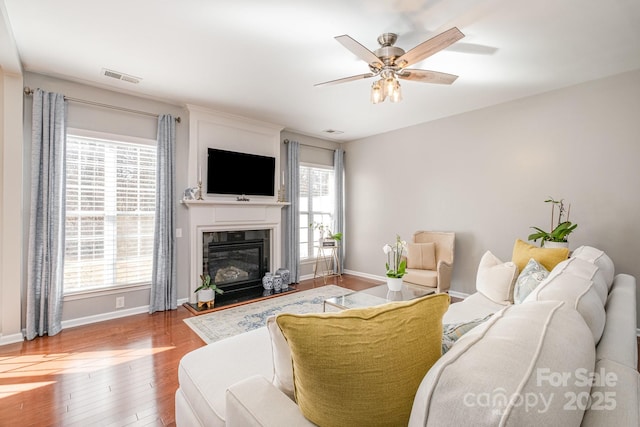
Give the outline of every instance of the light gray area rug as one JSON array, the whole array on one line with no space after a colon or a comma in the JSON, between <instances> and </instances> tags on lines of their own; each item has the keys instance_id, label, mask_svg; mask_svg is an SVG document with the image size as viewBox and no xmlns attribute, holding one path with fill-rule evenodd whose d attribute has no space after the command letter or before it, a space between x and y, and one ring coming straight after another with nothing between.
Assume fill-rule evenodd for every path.
<instances>
[{"instance_id":1,"label":"light gray area rug","mask_svg":"<svg viewBox=\"0 0 640 427\"><path fill-rule=\"evenodd\" d=\"M319 312L323 312L323 301L329 297L340 296L354 291L334 285L328 285L321 287L297 292L282 296L218 311L208 314L187 318L183 321L207 344L261 327L266 326L266 319L270 316L281 313L294 313L299 314Z\"/></svg>"}]
</instances>

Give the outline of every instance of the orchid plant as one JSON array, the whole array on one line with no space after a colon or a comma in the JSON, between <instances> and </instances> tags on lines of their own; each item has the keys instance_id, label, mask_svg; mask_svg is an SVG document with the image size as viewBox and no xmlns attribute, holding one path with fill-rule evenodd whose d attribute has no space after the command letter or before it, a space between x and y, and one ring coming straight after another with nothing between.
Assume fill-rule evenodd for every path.
<instances>
[{"instance_id":1,"label":"orchid plant","mask_svg":"<svg viewBox=\"0 0 640 427\"><path fill-rule=\"evenodd\" d=\"M550 198L544 202L546 203L550 203L552 208L551 211L551 224L550 231L548 232L538 227L531 227L538 232L528 235L528 240L536 242L539 239L541 239L541 246L544 247L545 241L554 242L567 242L567 236L577 228L577 225L569 221L570 207L570 203L567 210L565 210L564 199L556 200ZM554 223L554 216L556 205L558 209L557 223ZM566 212L566 220L563 218Z\"/></svg>"},{"instance_id":2,"label":"orchid plant","mask_svg":"<svg viewBox=\"0 0 640 427\"><path fill-rule=\"evenodd\" d=\"M404 252L407 247L407 243L397 234L394 246L387 244L382 249L387 256L386 269L386 276L392 278L402 278L406 273L406 258L404 258Z\"/></svg>"}]
</instances>

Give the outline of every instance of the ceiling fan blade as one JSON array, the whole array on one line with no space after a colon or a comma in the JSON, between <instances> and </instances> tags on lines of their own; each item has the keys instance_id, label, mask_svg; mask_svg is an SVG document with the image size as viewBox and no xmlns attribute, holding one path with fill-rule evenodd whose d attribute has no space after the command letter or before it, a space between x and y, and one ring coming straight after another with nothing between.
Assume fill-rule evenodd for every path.
<instances>
[{"instance_id":1,"label":"ceiling fan blade","mask_svg":"<svg viewBox=\"0 0 640 427\"><path fill-rule=\"evenodd\" d=\"M446 48L457 41L463 38L464 35L458 28L454 27L420 44L408 51L406 53L395 60L395 64L403 68L420 61Z\"/></svg>"},{"instance_id":2,"label":"ceiling fan blade","mask_svg":"<svg viewBox=\"0 0 640 427\"><path fill-rule=\"evenodd\" d=\"M356 80L368 78L372 77L375 75L372 73L364 73L366 74L361 74L353 76L338 79L325 82L316 84L313 86L321 86L338 84Z\"/></svg>"},{"instance_id":3,"label":"ceiling fan blade","mask_svg":"<svg viewBox=\"0 0 640 427\"><path fill-rule=\"evenodd\" d=\"M371 51L348 35L335 36L335 39L339 42L346 48L358 57L366 62L371 66L380 69L383 65L380 59Z\"/></svg>"},{"instance_id":4,"label":"ceiling fan blade","mask_svg":"<svg viewBox=\"0 0 640 427\"><path fill-rule=\"evenodd\" d=\"M412 69L405 69L401 72L396 75L402 79L420 82L440 84L446 84L451 85L459 76L440 72L426 70Z\"/></svg>"}]
</instances>

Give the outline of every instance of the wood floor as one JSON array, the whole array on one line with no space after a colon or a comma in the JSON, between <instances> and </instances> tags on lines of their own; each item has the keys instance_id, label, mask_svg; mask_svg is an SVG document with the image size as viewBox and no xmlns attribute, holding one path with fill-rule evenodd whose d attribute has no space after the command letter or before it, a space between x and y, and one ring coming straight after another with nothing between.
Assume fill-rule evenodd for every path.
<instances>
[{"instance_id":1,"label":"wood floor","mask_svg":"<svg viewBox=\"0 0 640 427\"><path fill-rule=\"evenodd\" d=\"M175 426L174 395L177 388L177 369L179 361L184 354L205 344L182 320L192 315L184 306L172 311L152 314L142 314L64 330L54 337L44 337L29 341L0 347L0 426L83 426ZM335 284L359 291L381 282L345 275L341 278L329 278L326 284ZM301 282L297 287L301 290L324 286L322 279Z\"/></svg>"},{"instance_id":2,"label":"wood floor","mask_svg":"<svg viewBox=\"0 0 640 427\"><path fill-rule=\"evenodd\" d=\"M177 310L132 316L64 330L56 336L39 338L21 343L0 346L0 427L11 426L76 426L80 427L103 426L175 426L174 394L178 386L177 368L182 355L205 344L182 320L193 315L181 305ZM341 278L329 278L326 284L335 284L359 291L380 282L345 275ZM297 288L302 290L325 285L321 279L302 281Z\"/></svg>"}]
</instances>

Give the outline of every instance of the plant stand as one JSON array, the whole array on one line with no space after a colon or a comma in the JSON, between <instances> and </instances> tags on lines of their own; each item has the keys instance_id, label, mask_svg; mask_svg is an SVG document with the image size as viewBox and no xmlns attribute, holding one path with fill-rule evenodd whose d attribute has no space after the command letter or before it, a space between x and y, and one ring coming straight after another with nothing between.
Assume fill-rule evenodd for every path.
<instances>
[{"instance_id":1,"label":"plant stand","mask_svg":"<svg viewBox=\"0 0 640 427\"><path fill-rule=\"evenodd\" d=\"M341 277L342 273L338 257L338 245L336 244L332 246L316 246L317 251L314 269L314 279L319 276L323 278L323 283L326 284L328 277L336 276Z\"/></svg>"}]
</instances>

